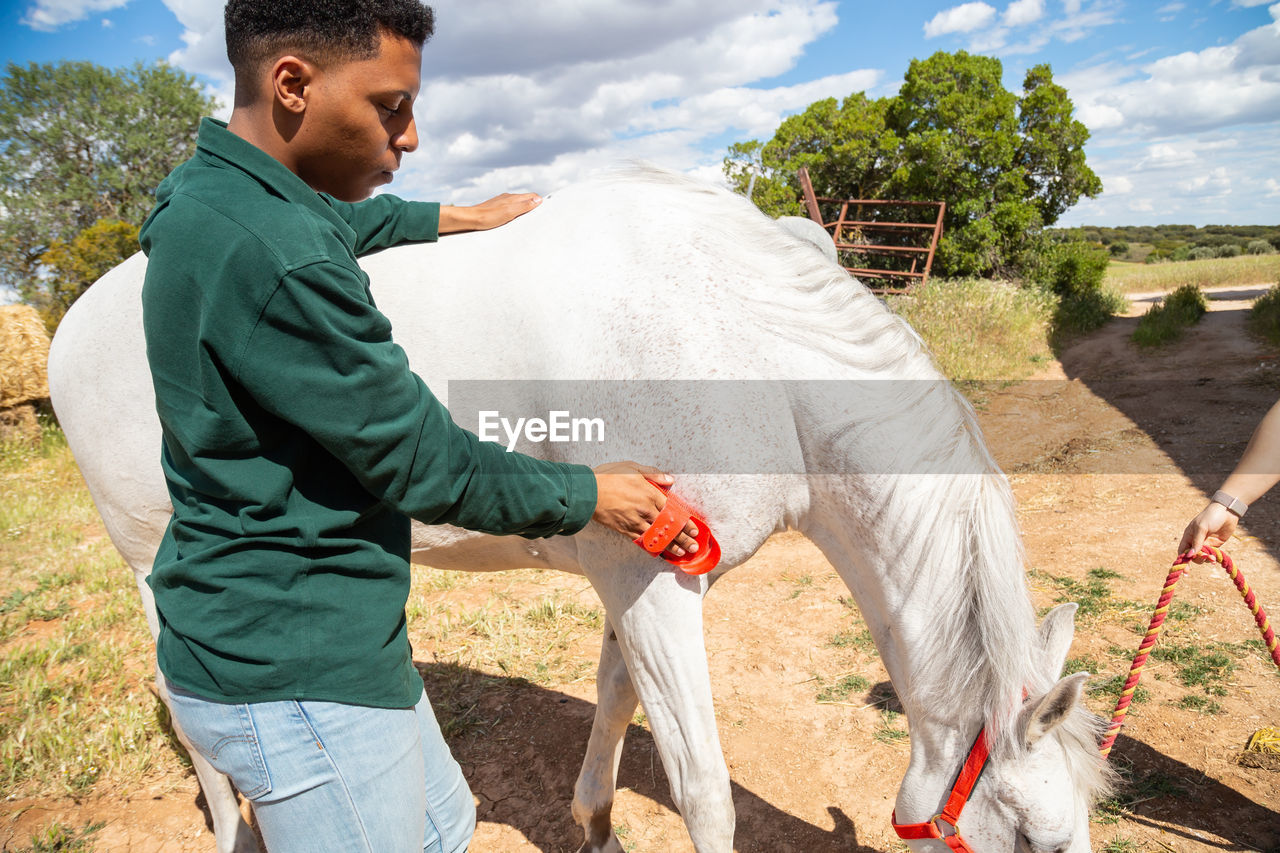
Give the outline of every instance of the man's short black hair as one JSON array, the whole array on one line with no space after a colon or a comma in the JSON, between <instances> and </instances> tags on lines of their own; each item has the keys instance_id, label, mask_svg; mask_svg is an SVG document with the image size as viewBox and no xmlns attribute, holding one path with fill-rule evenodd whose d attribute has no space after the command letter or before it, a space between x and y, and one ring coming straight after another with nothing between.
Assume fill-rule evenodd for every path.
<instances>
[{"instance_id":1,"label":"man's short black hair","mask_svg":"<svg viewBox=\"0 0 1280 853\"><path fill-rule=\"evenodd\" d=\"M296 52L304 58L319 63L371 58L377 54L382 33L387 32L404 38L421 48L434 32L433 9L416 0L230 0L224 16L228 57L237 75L254 70L261 63L288 52Z\"/></svg>"}]
</instances>

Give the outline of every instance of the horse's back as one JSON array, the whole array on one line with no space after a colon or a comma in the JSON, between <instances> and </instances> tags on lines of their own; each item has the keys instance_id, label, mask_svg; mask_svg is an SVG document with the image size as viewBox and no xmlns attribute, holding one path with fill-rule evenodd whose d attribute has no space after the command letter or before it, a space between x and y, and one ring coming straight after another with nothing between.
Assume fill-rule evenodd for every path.
<instances>
[{"instance_id":1,"label":"horse's back","mask_svg":"<svg viewBox=\"0 0 1280 853\"><path fill-rule=\"evenodd\" d=\"M653 174L574 186L547 199L539 208L499 229L397 247L361 259L379 308L387 315L412 367L446 403L466 379L505 380L527 410L513 416L543 416L556 406L605 421L607 442L521 444L522 452L589 464L626 457L668 468L679 475L684 493L721 522L727 565L746 559L773 530L791 520L803 499L803 465L787 400L779 385L741 380L776 377L776 339L761 330L760 313L743 294L759 273L731 251L735 238L713 214L749 221L767 241L784 234L738 198ZM106 275L76 302L56 336L49 364L56 411L114 542L134 567L148 567L170 510L159 462L161 438L143 340L140 296L146 261L138 254ZM431 535L417 530L418 544L457 543L471 536L453 531ZM699 392L691 381L738 380L740 384L706 383ZM530 556L512 555L528 565L542 562ZM794 358L808 355L803 348L790 347Z\"/></svg>"}]
</instances>

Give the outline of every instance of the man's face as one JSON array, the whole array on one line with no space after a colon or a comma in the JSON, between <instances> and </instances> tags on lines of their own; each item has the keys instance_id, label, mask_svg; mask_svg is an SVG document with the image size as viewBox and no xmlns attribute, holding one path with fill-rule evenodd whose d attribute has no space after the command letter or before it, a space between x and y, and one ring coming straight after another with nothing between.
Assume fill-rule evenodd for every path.
<instances>
[{"instance_id":1,"label":"man's face","mask_svg":"<svg viewBox=\"0 0 1280 853\"><path fill-rule=\"evenodd\" d=\"M383 33L379 52L374 58L353 60L320 69L308 89L304 116L298 131L295 171L311 187L345 201L358 201L368 197L376 187L389 183L405 152L414 150L418 143L412 108L420 86L421 51L407 39Z\"/></svg>"}]
</instances>

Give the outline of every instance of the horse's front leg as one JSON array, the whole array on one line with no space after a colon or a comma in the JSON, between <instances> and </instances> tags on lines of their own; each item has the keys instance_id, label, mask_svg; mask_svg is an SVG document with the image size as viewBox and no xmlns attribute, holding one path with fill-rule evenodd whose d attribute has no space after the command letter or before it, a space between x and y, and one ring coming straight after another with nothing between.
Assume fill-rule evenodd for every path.
<instances>
[{"instance_id":1,"label":"horse's front leg","mask_svg":"<svg viewBox=\"0 0 1280 853\"><path fill-rule=\"evenodd\" d=\"M587 573L606 608L635 691L645 711L670 784L671 794L698 853L730 853L735 821L728 771L722 755L715 719L702 628L702 600L707 580L686 575L643 555L637 559L611 563L603 573ZM602 732L600 748L608 744ZM591 776L591 768L584 767L584 775Z\"/></svg>"},{"instance_id":2,"label":"horse's front leg","mask_svg":"<svg viewBox=\"0 0 1280 853\"><path fill-rule=\"evenodd\" d=\"M586 840L577 853L622 853L623 849L612 828L611 813L616 787L618 767L627 727L633 716L638 699L623 657L616 632L611 622L606 620L597 678L597 706L586 754L576 785L572 811L575 819L583 828Z\"/></svg>"},{"instance_id":3,"label":"horse's front leg","mask_svg":"<svg viewBox=\"0 0 1280 853\"><path fill-rule=\"evenodd\" d=\"M189 742L175 718L170 714L169 719L174 732L188 753L209 809L218 853L261 853L254 833L241 814L237 797L229 778L214 768ZM152 592L146 581L147 571L135 571L135 576L148 624L154 639L159 630L157 614ZM168 710L169 698L166 681L157 667L156 683L159 696Z\"/></svg>"}]
</instances>

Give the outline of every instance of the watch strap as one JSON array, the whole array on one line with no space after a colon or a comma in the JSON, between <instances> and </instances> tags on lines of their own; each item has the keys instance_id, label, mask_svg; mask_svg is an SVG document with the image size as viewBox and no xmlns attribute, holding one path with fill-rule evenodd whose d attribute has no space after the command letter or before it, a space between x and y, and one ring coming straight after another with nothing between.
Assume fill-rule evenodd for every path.
<instances>
[{"instance_id":1,"label":"watch strap","mask_svg":"<svg viewBox=\"0 0 1280 853\"><path fill-rule=\"evenodd\" d=\"M1241 500L1223 491L1219 490L1212 497L1212 502L1221 504L1238 517L1243 517L1248 509L1248 505Z\"/></svg>"}]
</instances>

